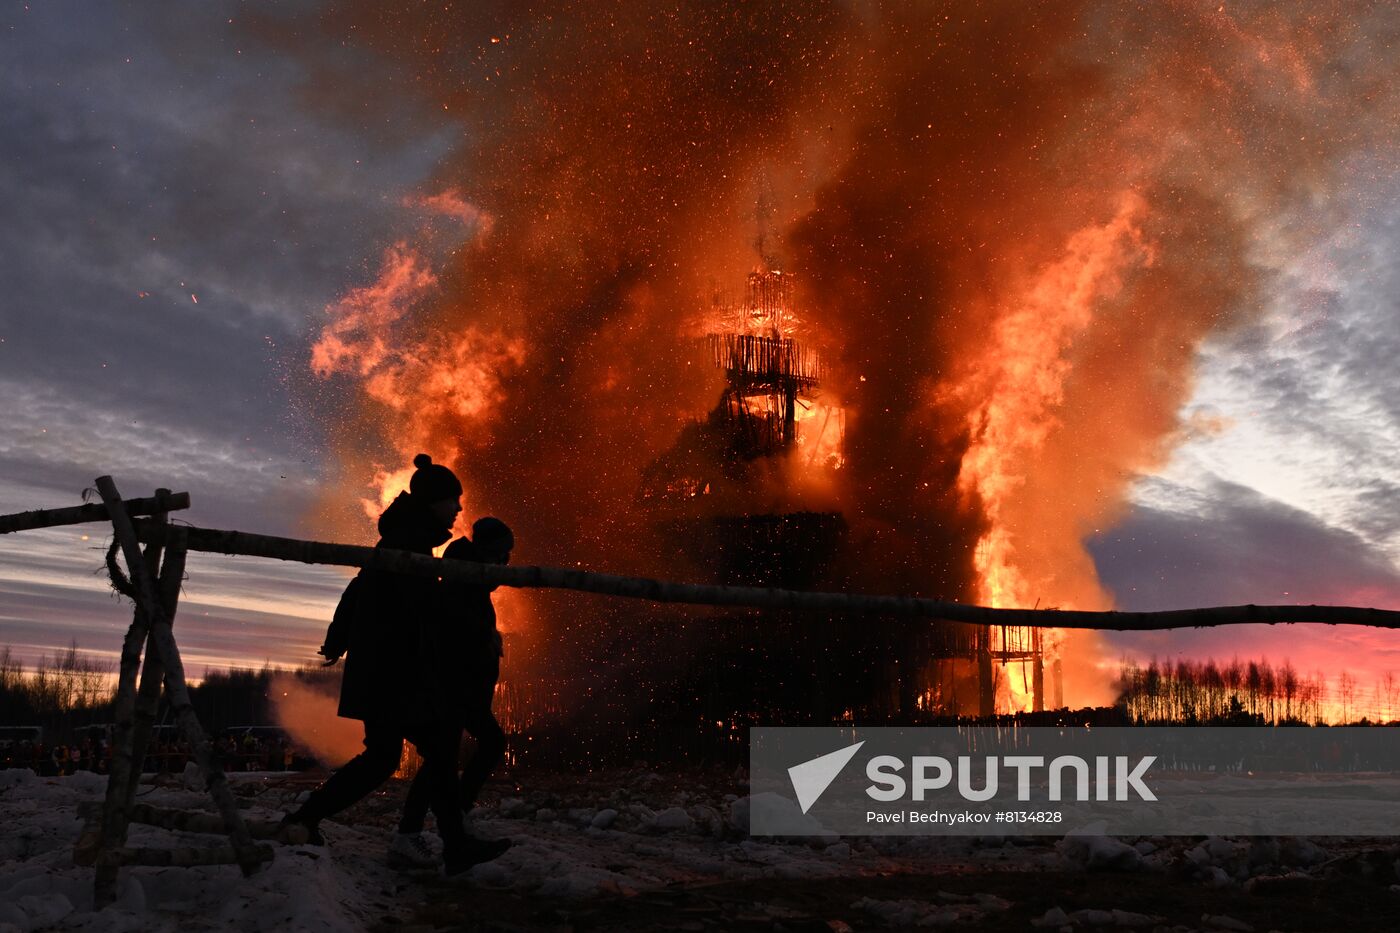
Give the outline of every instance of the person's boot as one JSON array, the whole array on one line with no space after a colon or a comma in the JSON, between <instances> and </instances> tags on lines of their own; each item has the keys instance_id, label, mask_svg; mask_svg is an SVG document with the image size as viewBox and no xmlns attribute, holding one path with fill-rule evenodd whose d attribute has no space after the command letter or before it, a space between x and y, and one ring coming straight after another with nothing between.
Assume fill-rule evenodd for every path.
<instances>
[{"instance_id":1,"label":"person's boot","mask_svg":"<svg viewBox=\"0 0 1400 933\"><path fill-rule=\"evenodd\" d=\"M512 844L509 839L484 840L469 836L462 850L445 854L444 867L446 875L450 877L461 874L476 865L493 860L508 850Z\"/></svg>"},{"instance_id":2,"label":"person's boot","mask_svg":"<svg viewBox=\"0 0 1400 933\"><path fill-rule=\"evenodd\" d=\"M422 833L396 833L388 851L388 859L390 866L398 868L437 868L438 858Z\"/></svg>"},{"instance_id":3,"label":"person's boot","mask_svg":"<svg viewBox=\"0 0 1400 933\"><path fill-rule=\"evenodd\" d=\"M306 844L321 846L326 846L326 841L319 828L319 820L311 820L302 815L301 810L284 816L279 823L277 838L284 843L293 845Z\"/></svg>"}]
</instances>

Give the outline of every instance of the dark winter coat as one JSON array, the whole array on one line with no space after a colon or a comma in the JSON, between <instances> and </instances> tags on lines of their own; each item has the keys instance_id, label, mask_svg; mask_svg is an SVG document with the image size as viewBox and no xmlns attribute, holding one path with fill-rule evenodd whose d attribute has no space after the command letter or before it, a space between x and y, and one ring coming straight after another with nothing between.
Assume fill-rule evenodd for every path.
<instances>
[{"instance_id":1,"label":"dark winter coat","mask_svg":"<svg viewBox=\"0 0 1400 933\"><path fill-rule=\"evenodd\" d=\"M501 646L491 594L495 587L444 581L438 590L441 607L426 635L432 669L435 706L449 719L460 722L469 712L482 707L489 709L499 673ZM446 558L479 561L483 558L471 539L463 537L453 542L442 555Z\"/></svg>"},{"instance_id":2,"label":"dark winter coat","mask_svg":"<svg viewBox=\"0 0 1400 933\"><path fill-rule=\"evenodd\" d=\"M342 718L388 720L404 723L421 722L431 715L430 698L424 676L424 636L441 606L437 578L366 570L361 571L352 607L346 607L343 624L348 626L348 635L340 633L348 645L338 713ZM425 504L407 493L401 493L380 517L378 527L381 537L376 547L429 554L451 536ZM342 612L338 612L332 628L342 624Z\"/></svg>"}]
</instances>

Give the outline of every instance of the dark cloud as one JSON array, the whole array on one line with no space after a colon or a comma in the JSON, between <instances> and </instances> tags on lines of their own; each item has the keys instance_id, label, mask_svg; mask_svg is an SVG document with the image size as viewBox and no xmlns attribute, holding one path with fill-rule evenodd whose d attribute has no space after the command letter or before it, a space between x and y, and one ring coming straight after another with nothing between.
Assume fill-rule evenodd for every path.
<instances>
[{"instance_id":1,"label":"dark cloud","mask_svg":"<svg viewBox=\"0 0 1400 933\"><path fill-rule=\"evenodd\" d=\"M1327 525L1313 515L1265 497L1246 487L1220 482L1213 485L1192 511L1175 512L1137 506L1116 528L1091 540L1089 545L1104 583L1114 592L1118 608L1134 610L1181 608L1184 600L1199 605L1281 602L1329 603L1351 601L1363 594L1400 602L1400 573L1387 557L1356 535Z\"/></svg>"},{"instance_id":2,"label":"dark cloud","mask_svg":"<svg viewBox=\"0 0 1400 933\"><path fill-rule=\"evenodd\" d=\"M293 532L310 508L323 471L324 429L313 413L334 407L333 387L307 385L308 338L338 294L368 278L377 255L412 218L403 203L446 151L446 124L417 107L362 108L360 127L321 113L304 90L304 66L250 34L239 4L59 3L8 6L0 16L0 313L0 512L73 504L98 473L112 473L126 496L144 495L158 484L191 491L196 506L186 516L202 524L276 533ZM191 578L189 616L210 615L189 629L189 651L212 664L242 659L253 644L285 662L290 645L319 640L318 617L339 586L314 570L205 562ZM93 571L101 554L71 553L78 530L56 542L31 533L0 539L0 644L24 645L26 655L76 637L85 647L115 649L124 623ZM365 83L380 80L387 66L326 36L305 36L308 54L330 56Z\"/></svg>"},{"instance_id":3,"label":"dark cloud","mask_svg":"<svg viewBox=\"0 0 1400 933\"><path fill-rule=\"evenodd\" d=\"M1395 560L1400 557L1400 384L1393 378L1400 347L1400 229L1393 206L1400 197L1391 167L1373 165L1376 155L1356 159L1352 182L1327 203L1327 211L1347 219L1281 259L1275 256L1266 314L1248 325L1225 333L1204 348L1196 412L1221 428L1194 438L1179 451L1180 468L1171 473L1175 481L1193 483L1203 468L1267 491L1318 516L1320 520L1351 532Z\"/></svg>"},{"instance_id":4,"label":"dark cloud","mask_svg":"<svg viewBox=\"0 0 1400 933\"><path fill-rule=\"evenodd\" d=\"M66 440L95 420L84 409L103 412L117 435L176 434L189 443L140 445L150 467L164 471L207 443L226 449L227 458L297 463L314 450L318 432L288 418L292 386L305 368L306 336L333 297L367 274L365 267L404 220L403 196L421 181L443 151L443 140L432 135L401 138L392 150L301 109L301 69L236 28L237 4L187 6L46 4L27 12L11 9L0 95L0 198L7 220L0 234L7 289L0 310L0 373L9 402L0 418L7 439L0 450L24 481L40 481L69 459L90 470L80 441L66 458L63 444L22 444L34 426ZM243 488L244 507L276 482ZM120 457L124 447L112 443L102 452Z\"/></svg>"},{"instance_id":5,"label":"dark cloud","mask_svg":"<svg viewBox=\"0 0 1400 933\"><path fill-rule=\"evenodd\" d=\"M1374 478L1362 485L1348 511L1348 522L1370 540L1385 541L1400 540L1400 484L1387 479Z\"/></svg>"},{"instance_id":6,"label":"dark cloud","mask_svg":"<svg viewBox=\"0 0 1400 933\"><path fill-rule=\"evenodd\" d=\"M1176 512L1137 506L1117 528L1088 542L1104 584L1114 593L1118 609L1150 611L1194 606L1280 603L1339 604L1400 608L1400 573L1387 556L1355 534L1327 525L1314 516L1233 484L1217 483L1202 491L1168 490L1154 498L1190 509ZM1331 676L1344 669L1362 669L1369 675L1388 669L1400 669L1400 633L1353 626L1269 626L1251 625L1136 634L1114 633L1107 640L1116 651L1133 656L1290 659L1307 670L1320 669Z\"/></svg>"}]
</instances>

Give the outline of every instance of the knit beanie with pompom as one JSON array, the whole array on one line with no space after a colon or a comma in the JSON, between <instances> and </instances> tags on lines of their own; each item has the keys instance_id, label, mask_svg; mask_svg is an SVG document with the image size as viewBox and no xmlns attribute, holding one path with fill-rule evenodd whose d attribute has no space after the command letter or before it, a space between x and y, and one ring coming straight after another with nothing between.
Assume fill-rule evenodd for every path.
<instances>
[{"instance_id":1,"label":"knit beanie with pompom","mask_svg":"<svg viewBox=\"0 0 1400 933\"><path fill-rule=\"evenodd\" d=\"M431 457L424 453L420 453L412 460L416 470L411 478L409 488L412 495L427 502L459 498L463 492L463 488L459 480L448 467L433 463Z\"/></svg>"}]
</instances>

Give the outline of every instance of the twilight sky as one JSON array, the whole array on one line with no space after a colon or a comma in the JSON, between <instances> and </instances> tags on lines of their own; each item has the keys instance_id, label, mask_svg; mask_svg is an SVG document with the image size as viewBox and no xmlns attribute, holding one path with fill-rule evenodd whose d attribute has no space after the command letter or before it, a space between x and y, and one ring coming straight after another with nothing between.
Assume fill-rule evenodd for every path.
<instances>
[{"instance_id":1,"label":"twilight sky","mask_svg":"<svg viewBox=\"0 0 1400 933\"><path fill-rule=\"evenodd\" d=\"M336 384L311 379L308 349L336 298L373 280L383 250L423 220L413 204L465 129L412 97L355 92L404 80L394 64L320 35L302 34L296 58L260 42L242 23L246 5L46 2L0 9L0 418L0 512L71 504L99 473L111 473L128 497L165 485L193 493L193 523L277 534L307 533L318 484L330 474ZM1196 392L1183 411L1183 438L1166 469L1138 481L1125 515L1089 542L1100 576L1123 609L1148 609L1247 602L1334 602L1400 608L1400 255L1400 177L1389 153L1361 151L1350 156L1346 185L1327 206L1345 219L1302 250L1259 244L1259 261L1274 279L1269 307L1246 325L1212 338L1198 352ZM344 576L331 570L193 555L178 629L189 666L306 661L314 651ZM114 655L127 617L98 576L104 529L91 526L0 537L0 641L27 661L76 639L82 648ZM1363 629L1288 628L1113 636L1114 652L1288 658L1303 671L1359 666L1361 682L1400 665L1400 636ZM308 93L306 61L345 78L345 110L323 113L325 95ZM315 4L294 2L259 12L275 18Z\"/></svg>"}]
</instances>

